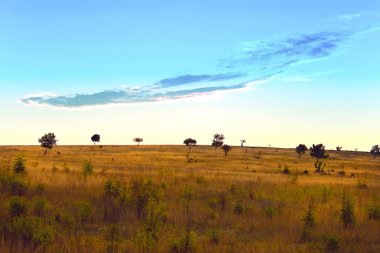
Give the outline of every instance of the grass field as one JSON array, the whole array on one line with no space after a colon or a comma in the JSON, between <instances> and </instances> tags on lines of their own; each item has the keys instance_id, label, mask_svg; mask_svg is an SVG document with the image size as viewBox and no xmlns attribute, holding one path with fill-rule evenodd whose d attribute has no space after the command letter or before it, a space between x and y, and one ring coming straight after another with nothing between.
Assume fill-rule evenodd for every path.
<instances>
[{"instance_id":1,"label":"grass field","mask_svg":"<svg viewBox=\"0 0 380 253\"><path fill-rule=\"evenodd\" d=\"M188 150L186 146L155 146L56 146L44 156L44 150L38 146L0 146L1 189L0 224L0 252L189 252L380 252L380 158L375 159L368 152L328 151L331 156L323 161L327 164L324 175L315 172L314 159L307 153L299 158L294 149L234 147L227 157L221 149L215 150L209 146L195 146L190 154L191 162L186 157ZM20 153L26 158L26 174L14 174L14 161ZM284 174L284 168L289 168L290 173Z\"/></svg>"}]
</instances>

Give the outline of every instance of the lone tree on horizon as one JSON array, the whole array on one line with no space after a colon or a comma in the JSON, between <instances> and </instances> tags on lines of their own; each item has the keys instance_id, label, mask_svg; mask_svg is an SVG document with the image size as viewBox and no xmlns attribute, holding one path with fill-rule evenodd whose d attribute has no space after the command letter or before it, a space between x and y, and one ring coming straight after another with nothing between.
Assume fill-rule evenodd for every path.
<instances>
[{"instance_id":1,"label":"lone tree on horizon","mask_svg":"<svg viewBox=\"0 0 380 253\"><path fill-rule=\"evenodd\" d=\"M325 147L323 144L314 145L314 143L311 148L310 146L310 155L318 160L326 158L330 157L328 156L330 155L326 154Z\"/></svg>"},{"instance_id":2,"label":"lone tree on horizon","mask_svg":"<svg viewBox=\"0 0 380 253\"><path fill-rule=\"evenodd\" d=\"M324 163L320 160L322 159L330 157L328 156L330 155L326 154L325 147L323 144L314 145L314 143L312 147L310 147L310 155L315 158L317 159L314 165L316 169L316 172L320 172L324 173L324 169L326 165L326 163Z\"/></svg>"},{"instance_id":3,"label":"lone tree on horizon","mask_svg":"<svg viewBox=\"0 0 380 253\"><path fill-rule=\"evenodd\" d=\"M225 154L226 157L228 154L232 149L233 148L229 145L225 144L222 146L222 148Z\"/></svg>"},{"instance_id":4,"label":"lone tree on horizon","mask_svg":"<svg viewBox=\"0 0 380 253\"><path fill-rule=\"evenodd\" d=\"M342 149L342 147L341 146L337 146L336 149L337 151L341 151Z\"/></svg>"},{"instance_id":5,"label":"lone tree on horizon","mask_svg":"<svg viewBox=\"0 0 380 253\"><path fill-rule=\"evenodd\" d=\"M44 157L46 154L48 149L52 149L56 144L57 142L56 137L54 133L49 133L44 135L40 138L38 140L41 145L41 147L45 148Z\"/></svg>"},{"instance_id":6,"label":"lone tree on horizon","mask_svg":"<svg viewBox=\"0 0 380 253\"><path fill-rule=\"evenodd\" d=\"M241 145L242 148L246 142L246 140L242 139L241 141L240 139Z\"/></svg>"},{"instance_id":7,"label":"lone tree on horizon","mask_svg":"<svg viewBox=\"0 0 380 253\"><path fill-rule=\"evenodd\" d=\"M91 138L91 140L94 144L95 146L96 142L100 142L100 135L98 134L94 134Z\"/></svg>"},{"instance_id":8,"label":"lone tree on horizon","mask_svg":"<svg viewBox=\"0 0 380 253\"><path fill-rule=\"evenodd\" d=\"M133 141L137 143L138 147L139 147L140 142L143 142L143 138L138 137L135 137L134 139L133 137Z\"/></svg>"},{"instance_id":9,"label":"lone tree on horizon","mask_svg":"<svg viewBox=\"0 0 380 253\"><path fill-rule=\"evenodd\" d=\"M298 153L299 157L300 158L301 158L301 154L304 154L307 150L307 146L304 144L299 144L296 148L296 152Z\"/></svg>"},{"instance_id":10,"label":"lone tree on horizon","mask_svg":"<svg viewBox=\"0 0 380 253\"><path fill-rule=\"evenodd\" d=\"M370 151L370 153L374 156L374 160L378 154L379 156L380 154L380 146L378 145L374 145Z\"/></svg>"},{"instance_id":11,"label":"lone tree on horizon","mask_svg":"<svg viewBox=\"0 0 380 253\"><path fill-rule=\"evenodd\" d=\"M211 146L215 147L215 150L217 150L217 148L222 147L224 143L224 140L225 138L223 134L217 134L219 133L215 134L214 133L212 144Z\"/></svg>"},{"instance_id":12,"label":"lone tree on horizon","mask_svg":"<svg viewBox=\"0 0 380 253\"><path fill-rule=\"evenodd\" d=\"M183 143L184 144L189 148L189 152L190 150L191 152L192 146L196 146L197 145L197 141L196 140L191 138L188 138L184 140Z\"/></svg>"}]
</instances>

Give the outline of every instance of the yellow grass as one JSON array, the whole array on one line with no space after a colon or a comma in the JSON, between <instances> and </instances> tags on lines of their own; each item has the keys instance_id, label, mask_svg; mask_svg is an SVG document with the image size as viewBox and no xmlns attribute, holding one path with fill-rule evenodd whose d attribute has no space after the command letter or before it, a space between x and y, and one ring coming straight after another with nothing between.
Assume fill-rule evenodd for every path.
<instances>
[{"instance_id":1,"label":"yellow grass","mask_svg":"<svg viewBox=\"0 0 380 253\"><path fill-rule=\"evenodd\" d=\"M192 151L193 162L188 163L186 157L188 150L185 146L106 146L58 146L43 156L44 150L37 146L0 146L0 165L3 175L12 175L14 157L22 152L26 159L27 174L21 177L29 183L26 194L27 208L25 216L33 217L33 202L43 196L51 206L42 217L43 221L57 231L52 241L42 245L23 245L19 240L12 241L1 233L0 252L51 252L106 252L110 242L105 239L105 228L115 225L120 232L116 247L107 252L171 252L174 240L192 230L195 234L194 249L180 252L278 252L324 252L335 238L337 242L337 252L380 252L380 221L367 218L367 209L375 205L380 206L380 182L380 159L374 159L369 153L361 153L328 151L330 157L326 159L328 175L314 173L314 160L308 153L299 158L293 149L259 148L234 147L226 158L222 150L215 150L208 146L195 146ZM149 246L139 240L139 231L146 226L148 218L137 219L132 200L127 202L126 212L115 222L104 220L104 209L108 204L105 193L105 183L107 179L122 182L131 200L131 181L148 177L162 194L160 200L165 212L165 219L156 232L156 237ZM347 227L340 221L342 192L348 192L354 202L356 223ZM10 219L8 203L11 197L9 192L3 191L1 195L0 224L6 224ZM90 221L80 221L77 205L85 200L92 209ZM302 220L310 203L314 208L316 225L312 228L307 228ZM85 178L81 171L84 160L89 160L94 167L95 173ZM74 223L68 225L56 218L58 213L72 218ZM218 207L220 193L227 195L225 210ZM281 172L286 164L290 169L292 174L286 175ZM45 187L41 194L36 190L39 183ZM212 230L217 234L218 242L212 240ZM241 213L235 210L239 202L241 207ZM338 171L344 171L346 176L339 176ZM358 187L358 182L364 183L366 187ZM301 174L308 169L309 175Z\"/></svg>"}]
</instances>

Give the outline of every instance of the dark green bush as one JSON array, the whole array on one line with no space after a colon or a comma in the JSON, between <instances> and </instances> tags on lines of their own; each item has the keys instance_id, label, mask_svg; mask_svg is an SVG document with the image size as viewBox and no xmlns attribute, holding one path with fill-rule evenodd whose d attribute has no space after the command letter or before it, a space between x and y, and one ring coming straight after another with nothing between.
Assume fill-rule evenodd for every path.
<instances>
[{"instance_id":1,"label":"dark green bush","mask_svg":"<svg viewBox=\"0 0 380 253\"><path fill-rule=\"evenodd\" d=\"M2 192L6 192L10 194L11 195L16 195L21 196L25 194L27 190L28 186L28 184L25 180L24 178L17 176L4 175L0 176L0 187Z\"/></svg>"},{"instance_id":2,"label":"dark green bush","mask_svg":"<svg viewBox=\"0 0 380 253\"><path fill-rule=\"evenodd\" d=\"M26 173L26 164L25 166L26 160L22 154L19 154L15 159L13 166L13 170L15 174L22 174Z\"/></svg>"},{"instance_id":3,"label":"dark green bush","mask_svg":"<svg viewBox=\"0 0 380 253\"><path fill-rule=\"evenodd\" d=\"M338 236L332 235L325 237L325 248L326 252L334 252L338 250L340 248L341 240Z\"/></svg>"},{"instance_id":4,"label":"dark green bush","mask_svg":"<svg viewBox=\"0 0 380 253\"><path fill-rule=\"evenodd\" d=\"M25 215L27 211L26 199L23 197L19 197L15 196L10 198L9 198L7 202L8 214L13 217L18 216Z\"/></svg>"},{"instance_id":5,"label":"dark green bush","mask_svg":"<svg viewBox=\"0 0 380 253\"><path fill-rule=\"evenodd\" d=\"M342 223L347 227L349 225L354 225L355 223L355 217L354 202L351 197L347 192L344 192L342 198L341 218Z\"/></svg>"}]
</instances>

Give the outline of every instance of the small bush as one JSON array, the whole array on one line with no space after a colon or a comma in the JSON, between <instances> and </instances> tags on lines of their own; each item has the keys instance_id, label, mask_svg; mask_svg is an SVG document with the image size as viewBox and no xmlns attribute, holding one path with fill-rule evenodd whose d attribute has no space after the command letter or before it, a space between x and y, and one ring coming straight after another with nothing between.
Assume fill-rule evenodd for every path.
<instances>
[{"instance_id":1,"label":"small bush","mask_svg":"<svg viewBox=\"0 0 380 253\"><path fill-rule=\"evenodd\" d=\"M86 223L91 221L92 220L93 212L93 208L90 202L86 201L81 201L76 204L76 215L79 221L82 222Z\"/></svg>"},{"instance_id":2,"label":"small bush","mask_svg":"<svg viewBox=\"0 0 380 253\"><path fill-rule=\"evenodd\" d=\"M82 174L86 177L92 174L93 174L94 168L91 162L89 161L85 161L82 166Z\"/></svg>"},{"instance_id":3,"label":"small bush","mask_svg":"<svg viewBox=\"0 0 380 253\"><path fill-rule=\"evenodd\" d=\"M236 202L234 208L234 213L238 215L244 214L243 213L243 205L241 200L240 200Z\"/></svg>"},{"instance_id":4,"label":"small bush","mask_svg":"<svg viewBox=\"0 0 380 253\"><path fill-rule=\"evenodd\" d=\"M28 185L24 178L18 176L14 176L2 175L0 178L0 187L3 192L6 192L12 195L16 195L21 196L25 194L27 190L28 186Z\"/></svg>"},{"instance_id":5,"label":"small bush","mask_svg":"<svg viewBox=\"0 0 380 253\"><path fill-rule=\"evenodd\" d=\"M324 163L320 160L317 160L314 164L315 170L316 168L315 172L318 173L323 173L324 171L325 166L326 168L326 163Z\"/></svg>"},{"instance_id":6,"label":"small bush","mask_svg":"<svg viewBox=\"0 0 380 253\"><path fill-rule=\"evenodd\" d=\"M7 203L8 211L9 215L13 217L18 216L25 215L27 210L26 201L27 200L23 197L18 197L14 196L14 197L9 198Z\"/></svg>"},{"instance_id":7,"label":"small bush","mask_svg":"<svg viewBox=\"0 0 380 253\"><path fill-rule=\"evenodd\" d=\"M172 253L185 253L194 252L196 247L196 236L195 232L191 231L189 231L177 238L172 240L169 245L170 251Z\"/></svg>"},{"instance_id":8,"label":"small bush","mask_svg":"<svg viewBox=\"0 0 380 253\"><path fill-rule=\"evenodd\" d=\"M113 197L118 197L122 194L122 190L121 183L120 181L116 181L111 179L107 179L105 183L105 184L104 188L106 196Z\"/></svg>"},{"instance_id":9,"label":"small bush","mask_svg":"<svg viewBox=\"0 0 380 253\"><path fill-rule=\"evenodd\" d=\"M285 165L282 172L284 173L282 174L290 174L291 173L289 167L286 165Z\"/></svg>"},{"instance_id":10,"label":"small bush","mask_svg":"<svg viewBox=\"0 0 380 253\"><path fill-rule=\"evenodd\" d=\"M380 209L377 205L376 207L375 200L373 204L373 205L368 208L367 207L367 211L368 217L369 219L380 220Z\"/></svg>"},{"instance_id":11,"label":"small bush","mask_svg":"<svg viewBox=\"0 0 380 253\"><path fill-rule=\"evenodd\" d=\"M41 218L29 217L16 217L10 222L7 233L14 239L18 239L24 246L28 246L30 248L35 248L41 245L47 245L53 242L56 234L56 230L51 226L46 224Z\"/></svg>"},{"instance_id":12,"label":"small bush","mask_svg":"<svg viewBox=\"0 0 380 253\"><path fill-rule=\"evenodd\" d=\"M37 198L33 203L32 207L33 209L33 214L40 217L47 215L50 209L50 203L44 198Z\"/></svg>"},{"instance_id":13,"label":"small bush","mask_svg":"<svg viewBox=\"0 0 380 253\"><path fill-rule=\"evenodd\" d=\"M312 204L309 204L308 208L305 213L303 218L304 224L307 227L311 227L311 228L315 226L315 215L314 206L313 208Z\"/></svg>"},{"instance_id":14,"label":"small bush","mask_svg":"<svg viewBox=\"0 0 380 253\"><path fill-rule=\"evenodd\" d=\"M355 224L355 220L354 203L350 195L346 192L344 192L342 198L341 218L341 220L346 228L348 226L350 225L354 225Z\"/></svg>"},{"instance_id":15,"label":"small bush","mask_svg":"<svg viewBox=\"0 0 380 253\"><path fill-rule=\"evenodd\" d=\"M109 253L115 253L119 252L119 243L120 243L122 239L120 231L116 224L112 224L114 225L110 225L105 228L104 237L106 244L106 252Z\"/></svg>"},{"instance_id":16,"label":"small bush","mask_svg":"<svg viewBox=\"0 0 380 253\"><path fill-rule=\"evenodd\" d=\"M25 166L26 160L22 154L19 154L15 159L13 167L13 170L15 174L25 174L26 172L26 164Z\"/></svg>"},{"instance_id":17,"label":"small bush","mask_svg":"<svg viewBox=\"0 0 380 253\"><path fill-rule=\"evenodd\" d=\"M267 207L264 209L266 217L270 218L271 220L278 211L276 208L270 206L268 207Z\"/></svg>"},{"instance_id":18,"label":"small bush","mask_svg":"<svg viewBox=\"0 0 380 253\"><path fill-rule=\"evenodd\" d=\"M344 177L346 175L345 171L339 171L338 174L339 176Z\"/></svg>"},{"instance_id":19,"label":"small bush","mask_svg":"<svg viewBox=\"0 0 380 253\"><path fill-rule=\"evenodd\" d=\"M208 231L208 236L210 243L215 244L215 245L219 244L220 240L220 231L216 229L210 229L212 230Z\"/></svg>"},{"instance_id":20,"label":"small bush","mask_svg":"<svg viewBox=\"0 0 380 253\"><path fill-rule=\"evenodd\" d=\"M325 245L326 252L334 252L338 250L340 246L341 240L339 237L332 235L333 236L328 236L325 238L325 242L326 246Z\"/></svg>"}]
</instances>

